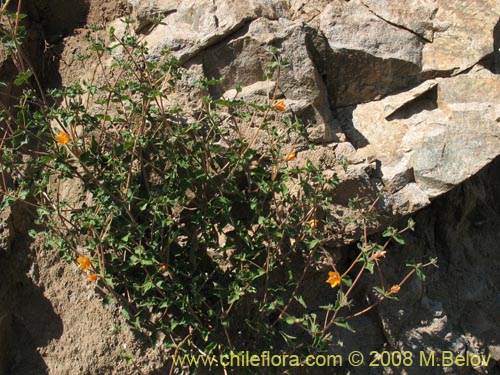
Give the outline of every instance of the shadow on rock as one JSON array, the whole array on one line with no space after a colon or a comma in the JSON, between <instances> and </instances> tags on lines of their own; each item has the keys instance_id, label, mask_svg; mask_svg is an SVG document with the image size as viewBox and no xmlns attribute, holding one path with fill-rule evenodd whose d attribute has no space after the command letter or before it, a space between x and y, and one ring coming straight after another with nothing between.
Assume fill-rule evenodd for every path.
<instances>
[{"instance_id":1,"label":"shadow on rock","mask_svg":"<svg viewBox=\"0 0 500 375\"><path fill-rule=\"evenodd\" d=\"M31 268L27 273L28 253L26 244L18 244L14 243L11 255L0 254L0 264L3 270L9 270L0 277L1 282L0 299L0 315L4 316L0 321L0 362L0 374L11 375L40 375L48 373L48 368L43 359L39 349L47 345L50 341L61 337L63 330L62 322L51 303L43 294L43 289L36 285L36 272Z\"/></svg>"}]
</instances>

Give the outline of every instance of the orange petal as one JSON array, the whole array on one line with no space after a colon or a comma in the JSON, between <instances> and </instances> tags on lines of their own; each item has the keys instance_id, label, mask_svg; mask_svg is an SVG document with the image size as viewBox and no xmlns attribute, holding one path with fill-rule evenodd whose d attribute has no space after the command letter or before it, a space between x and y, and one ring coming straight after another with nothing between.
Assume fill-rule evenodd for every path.
<instances>
[{"instance_id":1,"label":"orange petal","mask_svg":"<svg viewBox=\"0 0 500 375\"><path fill-rule=\"evenodd\" d=\"M58 145L63 145L69 143L70 139L69 135L66 133L62 131L60 131L58 135L55 137Z\"/></svg>"},{"instance_id":2,"label":"orange petal","mask_svg":"<svg viewBox=\"0 0 500 375\"><path fill-rule=\"evenodd\" d=\"M319 224L319 220L313 219L308 222L309 226L313 229L317 228L318 224Z\"/></svg>"},{"instance_id":3,"label":"orange petal","mask_svg":"<svg viewBox=\"0 0 500 375\"><path fill-rule=\"evenodd\" d=\"M274 105L274 108L279 111L285 111L286 107L285 101L283 99L279 99L281 100L276 101Z\"/></svg>"},{"instance_id":4,"label":"orange petal","mask_svg":"<svg viewBox=\"0 0 500 375\"><path fill-rule=\"evenodd\" d=\"M87 257L78 257L77 260L78 264L79 262L79 266L85 273L91 266L91 262L89 258Z\"/></svg>"},{"instance_id":5,"label":"orange petal","mask_svg":"<svg viewBox=\"0 0 500 375\"><path fill-rule=\"evenodd\" d=\"M336 287L336 286L340 285L341 281L341 275L337 272L329 272L329 277L326 281L326 283L329 283L332 288Z\"/></svg>"},{"instance_id":6,"label":"orange petal","mask_svg":"<svg viewBox=\"0 0 500 375\"><path fill-rule=\"evenodd\" d=\"M385 257L386 253L386 251L380 251L372 255L369 259L369 261L381 259L381 258Z\"/></svg>"},{"instance_id":7,"label":"orange petal","mask_svg":"<svg viewBox=\"0 0 500 375\"><path fill-rule=\"evenodd\" d=\"M400 286L398 285L393 285L390 290L391 295L392 294L395 294L399 292L400 290Z\"/></svg>"}]
</instances>

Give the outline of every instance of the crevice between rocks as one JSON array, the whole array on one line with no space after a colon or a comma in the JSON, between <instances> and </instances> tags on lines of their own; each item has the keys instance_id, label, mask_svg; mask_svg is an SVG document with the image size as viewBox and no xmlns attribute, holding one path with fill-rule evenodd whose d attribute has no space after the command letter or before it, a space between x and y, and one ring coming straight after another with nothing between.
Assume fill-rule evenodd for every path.
<instances>
[{"instance_id":1,"label":"crevice between rocks","mask_svg":"<svg viewBox=\"0 0 500 375\"><path fill-rule=\"evenodd\" d=\"M226 33L221 35L216 35L212 38L208 40L205 44L192 53L188 53L183 57L179 59L179 64L183 66L188 64L200 56L209 48L227 39L229 39L246 27L247 27L254 21L260 17L252 17L247 19L243 19L240 23L236 25Z\"/></svg>"},{"instance_id":2,"label":"crevice between rocks","mask_svg":"<svg viewBox=\"0 0 500 375\"><path fill-rule=\"evenodd\" d=\"M499 20L494 28L493 33L493 73L498 74L500 74L500 20Z\"/></svg>"},{"instance_id":3,"label":"crevice between rocks","mask_svg":"<svg viewBox=\"0 0 500 375\"><path fill-rule=\"evenodd\" d=\"M432 43L432 40L430 40L426 38L420 34L404 26L390 21L379 15L362 2L362 5L367 8L368 11L378 18L392 26L393 26L399 29L404 30L412 34L413 34L422 40L427 43Z\"/></svg>"}]
</instances>

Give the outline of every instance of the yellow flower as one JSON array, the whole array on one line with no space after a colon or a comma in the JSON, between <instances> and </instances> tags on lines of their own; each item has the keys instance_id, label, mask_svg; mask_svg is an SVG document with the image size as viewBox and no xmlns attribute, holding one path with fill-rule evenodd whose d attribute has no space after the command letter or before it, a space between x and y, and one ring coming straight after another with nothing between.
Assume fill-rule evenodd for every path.
<instances>
[{"instance_id":1,"label":"yellow flower","mask_svg":"<svg viewBox=\"0 0 500 375\"><path fill-rule=\"evenodd\" d=\"M62 145L66 144L70 142L70 138L68 134L62 131L60 131L58 135L55 137L58 145Z\"/></svg>"},{"instance_id":2,"label":"yellow flower","mask_svg":"<svg viewBox=\"0 0 500 375\"><path fill-rule=\"evenodd\" d=\"M390 293L393 294L395 294L399 292L400 290L400 286L398 285L393 285L390 289Z\"/></svg>"},{"instance_id":3,"label":"yellow flower","mask_svg":"<svg viewBox=\"0 0 500 375\"><path fill-rule=\"evenodd\" d=\"M308 222L309 226L313 229L317 228L319 221L315 219L311 220Z\"/></svg>"},{"instance_id":4,"label":"yellow flower","mask_svg":"<svg viewBox=\"0 0 500 375\"><path fill-rule=\"evenodd\" d=\"M286 107L285 101L283 99L279 99L281 100L276 101L274 105L274 108L279 111L285 111Z\"/></svg>"},{"instance_id":5,"label":"yellow flower","mask_svg":"<svg viewBox=\"0 0 500 375\"><path fill-rule=\"evenodd\" d=\"M98 277L97 274L89 274L87 277L89 281L93 282L97 281Z\"/></svg>"},{"instance_id":6,"label":"yellow flower","mask_svg":"<svg viewBox=\"0 0 500 375\"><path fill-rule=\"evenodd\" d=\"M326 283L329 283L332 288L336 287L336 286L340 285L341 281L341 275L337 272L329 272L329 277L326 281Z\"/></svg>"},{"instance_id":7,"label":"yellow flower","mask_svg":"<svg viewBox=\"0 0 500 375\"><path fill-rule=\"evenodd\" d=\"M285 161L291 161L295 159L296 157L296 153L294 152L289 153L285 158Z\"/></svg>"},{"instance_id":8,"label":"yellow flower","mask_svg":"<svg viewBox=\"0 0 500 375\"><path fill-rule=\"evenodd\" d=\"M77 260L78 264L79 262L79 266L85 273L91 266L91 262L89 258L87 257L78 257Z\"/></svg>"}]
</instances>

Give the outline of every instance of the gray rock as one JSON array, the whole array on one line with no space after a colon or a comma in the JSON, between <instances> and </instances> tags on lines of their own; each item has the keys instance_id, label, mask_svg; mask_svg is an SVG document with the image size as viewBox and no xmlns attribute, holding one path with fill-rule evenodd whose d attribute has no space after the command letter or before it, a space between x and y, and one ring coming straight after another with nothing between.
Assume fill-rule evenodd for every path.
<instances>
[{"instance_id":1,"label":"gray rock","mask_svg":"<svg viewBox=\"0 0 500 375\"><path fill-rule=\"evenodd\" d=\"M218 42L237 31L254 19L264 16L271 19L276 19L281 8L279 4L267 1L252 1L243 3L232 0L205 0L199 1L185 0L177 2L176 11L166 15L161 24L156 26L144 39L147 43L153 56L159 54L163 48L167 48L171 50L181 63L186 62L204 49ZM152 7L158 12L168 13L172 2L166 2L154 1Z\"/></svg>"},{"instance_id":2,"label":"gray rock","mask_svg":"<svg viewBox=\"0 0 500 375\"><path fill-rule=\"evenodd\" d=\"M370 168L369 164L363 163L362 164L350 165L345 172L342 168L337 168L337 176L340 182L336 189L334 191L335 199L335 203L347 207L350 200L357 197L362 198L360 197L366 198L372 202L376 200L376 192L372 183L370 176L367 172Z\"/></svg>"},{"instance_id":3,"label":"gray rock","mask_svg":"<svg viewBox=\"0 0 500 375\"><path fill-rule=\"evenodd\" d=\"M329 0L320 0L316 1L302 0L289 0L290 6L289 12L290 14L290 19L295 20L300 20L306 23L315 23L316 19L324 9L330 2Z\"/></svg>"},{"instance_id":4,"label":"gray rock","mask_svg":"<svg viewBox=\"0 0 500 375\"><path fill-rule=\"evenodd\" d=\"M410 183L395 193L391 197L392 203L394 208L397 213L404 215L410 214L429 205L430 201L426 193L422 191L416 183Z\"/></svg>"},{"instance_id":5,"label":"gray rock","mask_svg":"<svg viewBox=\"0 0 500 375\"><path fill-rule=\"evenodd\" d=\"M417 86L427 75L456 73L471 66L493 51L492 32L498 20L500 6L492 0L472 2L466 6L458 0L450 1L414 0L404 6L381 0L360 0L332 2L278 1L255 0L244 4L219 0L199 3L188 0L177 2L162 0L142 2L132 1L137 19L152 14L165 14L164 25L159 25L145 38L154 57L162 47L169 47L183 63L197 55L196 61L206 78L224 78L221 84L211 88L212 95L268 103L274 96L285 99L288 113L300 116L307 128L312 142L345 141L344 131L349 142L339 144L334 152L354 164L366 159L380 160L379 174L385 190L394 195L391 200L394 213L408 213L423 207L433 198L449 190L475 173L498 154L498 124L500 109L496 103L498 96L498 79L487 72L472 71L464 77L430 79ZM272 58L269 47L278 47L282 56L287 57L289 65L270 81L262 80ZM330 107L337 107L337 111L346 121L334 121ZM382 97L413 86L409 90L377 100ZM236 85L242 85L242 93L235 92ZM466 37L474 37L475 43L468 43ZM350 109L340 107L364 103ZM351 143L355 150L345 147Z\"/></svg>"},{"instance_id":6,"label":"gray rock","mask_svg":"<svg viewBox=\"0 0 500 375\"><path fill-rule=\"evenodd\" d=\"M265 100L272 96L276 86L276 82L270 80L266 81L258 81L248 86L242 87L241 92L239 92L235 89L231 89L225 92L222 97L229 100L241 99L239 100L250 101L255 100L259 97L265 98ZM287 102L287 106L289 105Z\"/></svg>"},{"instance_id":7,"label":"gray rock","mask_svg":"<svg viewBox=\"0 0 500 375\"><path fill-rule=\"evenodd\" d=\"M258 83L264 76L269 64L274 58L270 51L271 47L280 47L280 56L286 59L289 66L281 70L279 77L275 74L272 81L277 81L277 97L282 97L286 99L288 110L301 117L307 128L312 141L330 141L335 138L338 131L334 125L327 98L326 88L311 57L309 39L317 37L314 29L299 23L284 20L276 21L261 18L250 23L246 28L229 39L205 50L203 54L203 64L205 75L209 78L224 78L221 84L211 89L213 95L219 96L238 85L243 86L243 93L246 98L250 98L248 93L255 92L256 87L263 84ZM275 93L266 89L271 99Z\"/></svg>"},{"instance_id":8,"label":"gray rock","mask_svg":"<svg viewBox=\"0 0 500 375\"><path fill-rule=\"evenodd\" d=\"M327 38L331 50L326 63L327 84L331 103L336 106L346 106L366 102L407 87L419 81L421 66L421 55L424 42L422 38L414 33L391 24L378 17L358 0L347 2L331 2L320 15L320 28Z\"/></svg>"},{"instance_id":9,"label":"gray rock","mask_svg":"<svg viewBox=\"0 0 500 375\"><path fill-rule=\"evenodd\" d=\"M416 231L405 237L407 243L403 249L389 248L383 276L392 282L402 276L396 276L403 264L433 257L437 257L439 267L425 269L426 281L422 282L416 278L405 284L398 295L401 302L382 304L378 312L383 322L386 335L393 348L400 350L412 350L438 353L447 349L457 354L480 354L492 357L488 365L481 369L464 366L460 368L450 367L447 371L451 374L495 373L499 358L497 339L500 333L498 322L500 276L497 271L500 263L498 248L500 217L499 205L500 189L499 181L500 171L500 158L445 195L435 200L432 205L415 215ZM443 368L426 368L426 373L443 374ZM408 374L422 373L422 368L408 369Z\"/></svg>"},{"instance_id":10,"label":"gray rock","mask_svg":"<svg viewBox=\"0 0 500 375\"><path fill-rule=\"evenodd\" d=\"M175 13L179 4L179 0L127 0L133 9L132 17L136 19L137 23L134 26L137 31L141 31L145 27L150 26L152 20L166 17L169 13Z\"/></svg>"},{"instance_id":11,"label":"gray rock","mask_svg":"<svg viewBox=\"0 0 500 375\"><path fill-rule=\"evenodd\" d=\"M363 4L378 17L394 25L408 30L417 34L429 42L433 42L434 27L433 20L438 9L436 2L431 0L413 0L402 2L394 2L386 0L362 0Z\"/></svg>"},{"instance_id":12,"label":"gray rock","mask_svg":"<svg viewBox=\"0 0 500 375\"><path fill-rule=\"evenodd\" d=\"M358 163L362 161L358 154L357 155L356 150L353 145L349 142L340 142L335 149L335 154L336 158L340 160L344 159L346 161L350 163Z\"/></svg>"},{"instance_id":13,"label":"gray rock","mask_svg":"<svg viewBox=\"0 0 500 375\"><path fill-rule=\"evenodd\" d=\"M352 122L347 132L357 134L357 153L364 158L370 155L381 161L382 178L388 192L393 192L408 187L394 197L395 206L400 208L401 213L409 213L426 205L428 201L450 190L477 172L500 154L500 126L498 121L500 110L498 99L500 95L500 78L484 69L450 78L442 78L425 83L414 90L373 102L359 105L352 112ZM416 186L411 185L415 180ZM412 194L416 194L413 201Z\"/></svg>"},{"instance_id":14,"label":"gray rock","mask_svg":"<svg viewBox=\"0 0 500 375\"><path fill-rule=\"evenodd\" d=\"M412 165L415 171L415 179L417 183L430 197L434 197L447 191L474 174L496 157L500 152L500 125L495 119L500 109L498 101L500 97L500 80L498 76L491 75L487 78L480 77L473 75L462 75L454 78L439 80L438 100L442 108L449 113L450 121L444 126L440 126L440 131L436 133L425 137L412 154Z\"/></svg>"},{"instance_id":15,"label":"gray rock","mask_svg":"<svg viewBox=\"0 0 500 375\"><path fill-rule=\"evenodd\" d=\"M414 181L413 171L408 162L410 162L405 158L404 158L394 165L386 164L381 166L382 178L383 183L387 190L392 193L396 192L409 184Z\"/></svg>"},{"instance_id":16,"label":"gray rock","mask_svg":"<svg viewBox=\"0 0 500 375\"><path fill-rule=\"evenodd\" d=\"M386 119L388 119L399 109L428 92L437 86L437 80L429 80L416 87L410 90L404 92L400 94L387 97L382 100L382 103L384 107L384 114Z\"/></svg>"},{"instance_id":17,"label":"gray rock","mask_svg":"<svg viewBox=\"0 0 500 375\"><path fill-rule=\"evenodd\" d=\"M433 20L435 32L433 42L426 44L422 52L422 70L427 73L438 72L445 72L455 74L465 70L492 53L494 48L493 31L499 20L500 14L500 3L495 0L467 1L454 0L437 0L436 3L439 8Z\"/></svg>"}]
</instances>

